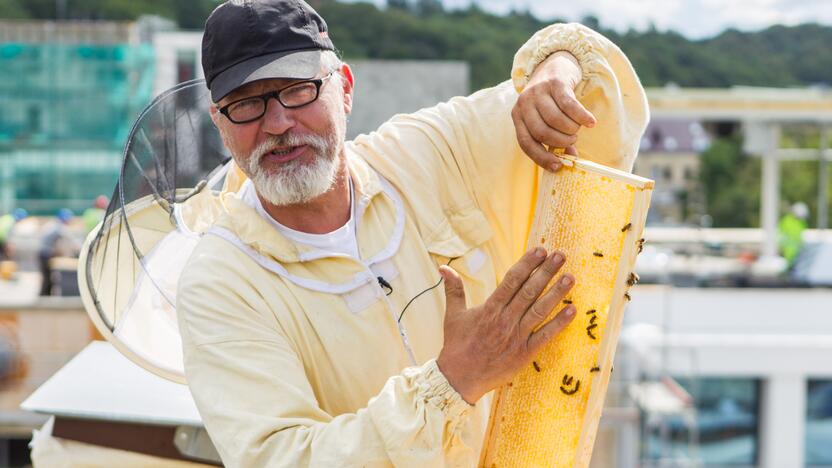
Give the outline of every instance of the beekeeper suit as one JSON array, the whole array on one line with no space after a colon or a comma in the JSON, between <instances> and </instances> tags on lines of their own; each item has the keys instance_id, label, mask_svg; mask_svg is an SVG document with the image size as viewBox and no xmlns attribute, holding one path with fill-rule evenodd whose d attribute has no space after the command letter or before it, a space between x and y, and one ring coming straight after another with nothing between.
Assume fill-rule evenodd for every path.
<instances>
[{"instance_id":1,"label":"beekeeper suit","mask_svg":"<svg viewBox=\"0 0 832 468\"><path fill-rule=\"evenodd\" d=\"M597 120L595 127L582 129L576 148L581 157L630 171L647 118L646 96L623 52L605 38L578 24L557 24L537 32L516 54L509 82L411 114L396 116L377 130L344 145L349 176L350 214L346 227L353 223L356 241L353 250L335 241L331 247L276 222L263 207L252 183L238 168L227 178L220 217L196 247L180 279L177 304L188 382L211 438L227 466L473 466L478 460L488 414L488 397L469 405L438 368L436 358L442 348L445 299L436 267L449 264L463 280L469 305L485 302L508 267L522 255L534 205L538 167L521 149L511 112L536 66L556 51L570 51L583 71L575 95ZM205 73L211 87L211 69Z\"/></svg>"}]
</instances>

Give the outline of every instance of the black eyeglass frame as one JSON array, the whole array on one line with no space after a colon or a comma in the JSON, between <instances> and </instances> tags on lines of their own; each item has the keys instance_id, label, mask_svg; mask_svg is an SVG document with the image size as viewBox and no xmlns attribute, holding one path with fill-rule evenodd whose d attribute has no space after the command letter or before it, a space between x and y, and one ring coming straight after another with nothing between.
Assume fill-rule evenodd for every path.
<instances>
[{"instance_id":1,"label":"black eyeglass frame","mask_svg":"<svg viewBox=\"0 0 832 468\"><path fill-rule=\"evenodd\" d=\"M233 123L238 124L243 124L253 122L263 117L268 109L268 101L275 98L285 109L296 109L313 103L320 97L320 90L324 81L330 78L336 71L332 71L322 78L298 81L276 90L265 93L260 95L252 96L236 100L221 107L217 106L217 110ZM307 84L308 83L315 84L315 95L313 99L302 104L290 106L285 104L280 97L282 92L299 85ZM263 101L263 112L256 117L249 119L238 121L233 119L230 114L229 108L234 105L244 101L252 100L253 99L259 99Z\"/></svg>"}]
</instances>

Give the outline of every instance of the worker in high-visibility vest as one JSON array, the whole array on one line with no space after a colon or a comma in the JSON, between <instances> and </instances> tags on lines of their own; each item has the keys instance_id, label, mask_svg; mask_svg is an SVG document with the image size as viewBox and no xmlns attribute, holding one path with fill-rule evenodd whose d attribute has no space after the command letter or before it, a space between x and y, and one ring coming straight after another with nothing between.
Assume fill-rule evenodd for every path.
<instances>
[{"instance_id":1,"label":"worker in high-visibility vest","mask_svg":"<svg viewBox=\"0 0 832 468\"><path fill-rule=\"evenodd\" d=\"M778 224L779 240L779 246L781 254L788 262L789 266L793 265L803 247L803 234L807 227L807 220L809 213L808 206L802 202L797 202L792 205L790 212L783 216Z\"/></svg>"}]
</instances>

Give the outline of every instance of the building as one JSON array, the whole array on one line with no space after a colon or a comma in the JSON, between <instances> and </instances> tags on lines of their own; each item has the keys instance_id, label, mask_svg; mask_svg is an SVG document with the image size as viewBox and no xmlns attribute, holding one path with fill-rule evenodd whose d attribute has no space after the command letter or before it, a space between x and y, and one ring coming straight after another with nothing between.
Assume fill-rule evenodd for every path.
<instances>
[{"instance_id":1,"label":"building","mask_svg":"<svg viewBox=\"0 0 832 468\"><path fill-rule=\"evenodd\" d=\"M132 122L151 97L154 69L154 51L151 45L140 41L138 23L102 22L31 22L1 21L0 26L0 168L0 211L6 212L13 207L22 207L36 214L52 214L60 208L69 208L80 214L98 194L110 194L121 165L121 151Z\"/></svg>"},{"instance_id":2,"label":"building","mask_svg":"<svg viewBox=\"0 0 832 468\"><path fill-rule=\"evenodd\" d=\"M700 154L709 146L711 139L702 124L692 119L653 119L649 124L642 139L638 156L633 170L636 174L653 179L656 183L649 219L650 224L669 224L673 225L695 223L699 223L699 218L704 212L704 201L698 181L700 162Z\"/></svg>"},{"instance_id":3,"label":"building","mask_svg":"<svg viewBox=\"0 0 832 468\"><path fill-rule=\"evenodd\" d=\"M181 82L201 78L201 32L170 31L170 26L151 18L136 23L114 22L31 22L3 21L0 25L0 110L0 211L7 212L14 207L23 207L35 214L47 215L65 207L81 213L97 195L109 194L119 174L123 148L134 120L153 97ZM349 124L348 137L372 130L395 113L410 112L468 92L468 65L462 62L380 61L358 61L353 64L358 83L356 90L356 107Z\"/></svg>"}]
</instances>

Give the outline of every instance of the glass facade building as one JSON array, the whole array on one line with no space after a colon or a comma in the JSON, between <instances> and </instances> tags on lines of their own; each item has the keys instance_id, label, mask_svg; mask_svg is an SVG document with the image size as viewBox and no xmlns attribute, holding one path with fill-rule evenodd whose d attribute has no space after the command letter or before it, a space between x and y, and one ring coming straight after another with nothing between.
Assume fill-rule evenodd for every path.
<instances>
[{"instance_id":1,"label":"glass facade building","mask_svg":"<svg viewBox=\"0 0 832 468\"><path fill-rule=\"evenodd\" d=\"M58 35L57 41L50 41L47 33L33 41L4 39L0 46L0 181L0 211L6 212L15 207L22 207L36 214L52 214L60 208L69 208L78 213L87 208L97 195L109 195L115 184L121 162L121 152L133 120L152 97L154 72L154 51L150 44L137 42L89 43L83 28L109 27L113 24L100 26L90 23L81 28L77 38L65 33ZM46 28L51 23L42 23L39 27Z\"/></svg>"}]
</instances>

